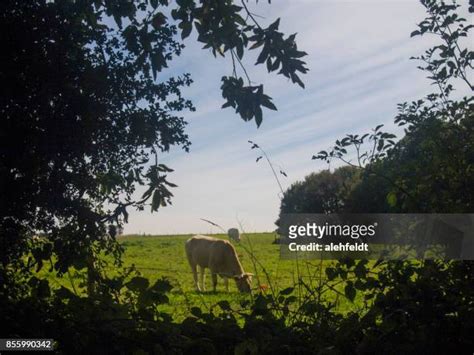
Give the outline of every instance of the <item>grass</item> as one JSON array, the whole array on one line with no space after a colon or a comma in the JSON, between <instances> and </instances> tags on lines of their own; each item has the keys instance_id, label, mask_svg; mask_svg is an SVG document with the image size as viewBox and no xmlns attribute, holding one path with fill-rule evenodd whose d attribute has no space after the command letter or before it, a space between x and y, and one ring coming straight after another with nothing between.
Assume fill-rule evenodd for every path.
<instances>
[{"instance_id":1,"label":"grass","mask_svg":"<svg viewBox=\"0 0 474 355\"><path fill-rule=\"evenodd\" d=\"M161 310L172 314L175 320L181 320L187 316L191 307L198 306L204 310L209 309L222 300L227 300L232 306L239 307L241 301L253 296L240 294L234 282L229 281L230 290L226 293L222 278L218 278L217 292L212 292L211 280L209 270L206 268L206 287L208 291L200 293L195 291L192 274L184 250L184 243L191 235L161 236L146 236L131 235L119 237L119 241L126 248L123 257L124 266L134 265L141 275L149 279L151 283L160 278L165 277L169 279L174 287L169 296L170 300L169 304L161 306ZM280 260L280 246L273 243L275 236L272 232L242 235L242 241L238 244L234 244L245 271L254 274L253 287L264 289L268 292L277 292L288 287L292 287L297 283L298 275L307 283L316 287L319 278L325 276L324 268L332 261L308 260ZM340 298L335 291L330 297L339 297L338 308L343 312L356 306L341 296ZM71 279L67 275L61 279L52 279L53 283L60 284L68 288L72 287ZM74 283L78 284L83 276L78 273L74 273L71 278ZM296 289L296 295L304 297L303 289ZM213 235L218 238L227 238L227 235Z\"/></svg>"},{"instance_id":2,"label":"grass","mask_svg":"<svg viewBox=\"0 0 474 355\"><path fill-rule=\"evenodd\" d=\"M189 314L189 308L193 306L199 306L207 310L221 300L227 300L233 305L238 306L240 301L249 297L239 293L235 284L230 280L230 291L226 292L223 284L223 280L219 278L216 293L210 291L199 293L195 291L192 274L184 250L184 243L191 236L187 235L180 235L176 236L129 236L121 237L120 241L125 248L124 258L123 259L126 266L134 265L140 272L152 282L161 277L168 277L175 287L170 296L170 304L163 307L164 311L171 312L178 319ZM275 292L296 285L299 274L307 283L314 284L318 280L320 275L325 276L324 269L332 261L309 260L305 261L285 260L280 259L280 246L273 243L275 236L272 232L244 235L240 244L234 244L245 271L254 273L253 288L260 287L270 292L272 288ZM209 270L206 270L206 290L212 290L211 280ZM339 306L343 309L348 309L352 307L346 299L340 299ZM228 238L224 235L213 235L218 238ZM335 293L331 296L337 297ZM305 292L300 290L296 292Z\"/></svg>"}]
</instances>

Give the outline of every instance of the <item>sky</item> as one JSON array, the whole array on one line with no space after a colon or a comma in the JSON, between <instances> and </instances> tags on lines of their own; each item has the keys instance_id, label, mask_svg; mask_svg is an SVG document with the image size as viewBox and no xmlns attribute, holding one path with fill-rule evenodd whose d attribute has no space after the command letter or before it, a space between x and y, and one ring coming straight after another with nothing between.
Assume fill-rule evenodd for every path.
<instances>
[{"instance_id":1,"label":"sky","mask_svg":"<svg viewBox=\"0 0 474 355\"><path fill-rule=\"evenodd\" d=\"M181 56L172 62L169 70L163 76L190 72L195 83L183 92L196 105L196 112L183 114L188 123L187 132L192 143L189 154L177 148L160 157L160 161L175 170L167 179L179 186L173 190L172 205L153 213L147 208L143 211L130 211L129 221L123 232L127 234L202 234L219 233L219 229L204 222L200 218L212 220L226 229L236 227L247 233L274 230L280 204L281 193L270 168L262 158L257 164L258 151L250 149L249 140L255 141L266 151L272 161L286 172L289 177L279 176L284 189L310 173L329 168L324 162L311 160L312 155L331 146L335 140L349 133L365 133L379 124L384 124L387 131L402 133L393 123L397 103L418 99L434 90L423 72L417 69L417 62L408 58L420 54L434 43L433 38L425 37L410 38L410 34L424 18L424 9L417 0L355 0L351 1L329 0L275 0L269 5L265 0L253 5L253 11L260 16L259 21L266 26L281 16L280 28L285 34L298 33L296 39L299 49L307 52L308 56L304 58L310 71L301 77L307 88L302 89L281 75L266 73L264 66L254 66L257 51L246 53L244 59L252 81L264 83L265 93L271 95L279 111L265 111L262 125L257 129L255 121L245 122L231 109L221 109L220 77L232 74L231 58L214 58L208 50L201 50L193 35L185 41L186 48Z\"/></svg>"}]
</instances>

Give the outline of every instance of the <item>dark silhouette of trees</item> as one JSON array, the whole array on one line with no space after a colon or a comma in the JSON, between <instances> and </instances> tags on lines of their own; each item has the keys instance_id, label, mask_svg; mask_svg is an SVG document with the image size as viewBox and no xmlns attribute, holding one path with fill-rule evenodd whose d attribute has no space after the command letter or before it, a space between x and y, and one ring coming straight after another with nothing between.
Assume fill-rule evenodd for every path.
<instances>
[{"instance_id":1,"label":"dark silhouette of trees","mask_svg":"<svg viewBox=\"0 0 474 355\"><path fill-rule=\"evenodd\" d=\"M306 176L303 181L294 183L285 192L282 199L280 210L280 214L299 213L322 213L327 214L332 213L336 213L344 211L345 201L352 190L358 182L358 170L352 167L342 167L331 172L326 170Z\"/></svg>"}]
</instances>

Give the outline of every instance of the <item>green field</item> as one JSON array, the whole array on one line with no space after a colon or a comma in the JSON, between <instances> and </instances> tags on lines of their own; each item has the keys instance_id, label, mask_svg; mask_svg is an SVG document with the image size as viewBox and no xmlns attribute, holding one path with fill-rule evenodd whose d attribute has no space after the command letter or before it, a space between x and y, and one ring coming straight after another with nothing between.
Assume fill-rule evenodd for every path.
<instances>
[{"instance_id":1,"label":"green field","mask_svg":"<svg viewBox=\"0 0 474 355\"><path fill-rule=\"evenodd\" d=\"M235 307L239 307L241 301L252 296L239 293L234 282L229 281L230 290L226 293L222 278L218 278L217 292L212 292L211 280L209 270L206 269L206 285L207 291L201 293L195 292L192 274L184 250L184 244L191 235L163 236L146 236L131 235L119 237L119 240L125 250L123 257L124 266L134 266L143 276L149 279L151 283L160 278L165 277L169 279L174 287L170 295L170 303L162 306L162 310L171 313L176 320L182 319L188 315L191 307L197 306L207 310L213 307L218 301L227 300ZM296 285L299 276L309 285L316 287L321 277L325 277L324 268L332 261L308 260L280 260L279 244L273 244L275 236L273 233L244 234L239 244L234 244L245 271L254 273L253 282L254 294L258 292L275 292ZM328 297L338 298L338 306L341 311L348 310L353 306L350 302L334 293ZM62 279L54 279L53 282L71 288L71 281L67 276ZM76 272L72 277L77 285L81 276ZM304 296L304 289L296 288L296 295ZM219 238L227 238L227 235L213 235ZM110 267L111 274L116 272Z\"/></svg>"}]
</instances>

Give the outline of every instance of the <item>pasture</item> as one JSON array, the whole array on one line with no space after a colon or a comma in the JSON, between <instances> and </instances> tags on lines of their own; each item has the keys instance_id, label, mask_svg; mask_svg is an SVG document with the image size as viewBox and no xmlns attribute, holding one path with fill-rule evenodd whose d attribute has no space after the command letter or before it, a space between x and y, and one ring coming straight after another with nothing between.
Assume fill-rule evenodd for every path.
<instances>
[{"instance_id":1,"label":"pasture","mask_svg":"<svg viewBox=\"0 0 474 355\"><path fill-rule=\"evenodd\" d=\"M125 250L122 259L125 267L129 267L133 265L142 276L148 278L151 284L159 278L167 278L174 287L169 295L170 303L160 306L160 310L170 313L177 322L189 316L191 307L198 307L204 310L212 309L219 301L227 300L233 308L240 309L240 303L253 296L239 293L233 280L229 281L230 288L229 293L225 291L223 280L218 278L217 292L212 292L210 272L207 268L205 282L207 290L201 293L195 291L192 273L185 254L184 245L186 241L192 235L154 236L127 235L118 238ZM234 243L241 262L246 272L254 273L252 286L254 290L253 295L259 292L274 293L295 285L299 276L313 289L317 287L319 280L326 277L324 268L333 262L329 260L280 260L280 245L273 243L275 237L274 233L256 233L242 235L241 243ZM60 279L48 277L53 285L61 285L71 289L72 283L79 284L84 278L84 274L74 272ZM337 301L337 307L339 311L344 312L353 308L358 302L352 303L336 292L325 295ZM295 288L295 296L304 297L304 288ZM225 234L212 235L218 238L228 239ZM115 270L109 265L110 275L116 274Z\"/></svg>"},{"instance_id":2,"label":"pasture","mask_svg":"<svg viewBox=\"0 0 474 355\"><path fill-rule=\"evenodd\" d=\"M226 293L222 279L218 279L217 293L212 292L211 277L208 269L206 269L206 292L201 293L195 292L192 274L184 250L184 243L191 235L179 235L177 236L124 236L119 239L125 249L123 260L126 266L134 265L141 274L152 282L159 278L164 277L168 278L174 286L170 296L170 304L163 306L163 310L171 312L176 319L189 315L189 308L197 306L208 310L221 300L227 300L232 305L239 307L240 302L251 296L239 294L234 282L230 280L230 291ZM280 260L279 244L273 244L275 236L273 233L244 234L239 244L234 243L241 262L246 272L254 273L253 288L257 291L267 292L278 291L296 285L299 275L309 284L316 285L320 277L325 277L324 267L332 261L306 260ZM347 300L341 297L338 303L341 310L348 309L352 306ZM228 236L221 234L213 237L226 239ZM295 292L304 292L302 289ZM338 297L337 293L331 296Z\"/></svg>"}]
</instances>

